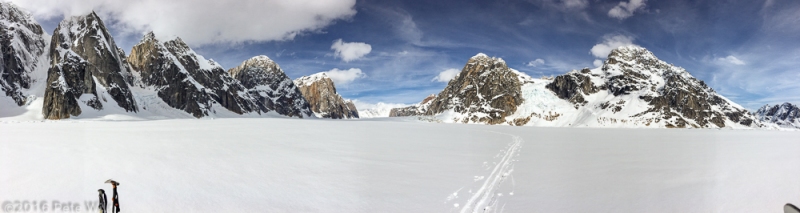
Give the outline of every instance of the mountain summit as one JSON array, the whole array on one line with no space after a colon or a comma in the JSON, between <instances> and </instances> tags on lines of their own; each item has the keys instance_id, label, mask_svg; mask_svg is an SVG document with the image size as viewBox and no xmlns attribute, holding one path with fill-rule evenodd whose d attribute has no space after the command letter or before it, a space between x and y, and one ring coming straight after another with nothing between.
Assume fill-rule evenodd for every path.
<instances>
[{"instance_id":1,"label":"mountain summit","mask_svg":"<svg viewBox=\"0 0 800 213\"><path fill-rule=\"evenodd\" d=\"M313 115L309 104L303 96L299 89L294 83L283 71L278 64L266 56L260 55L247 60L237 67L228 70L228 73L235 79L241 82L251 96L256 98L265 111L273 110L282 115L298 117L308 117Z\"/></svg>"},{"instance_id":2,"label":"mountain summit","mask_svg":"<svg viewBox=\"0 0 800 213\"><path fill-rule=\"evenodd\" d=\"M443 91L432 100L417 105L430 107L423 110L415 109L418 113L409 113L411 109L397 109L395 115L426 115L445 122L547 126L633 127L648 127L711 128L732 127L751 128L760 126L756 119L742 107L721 96L703 82L695 78L684 69L659 60L652 52L638 46L624 46L613 50L600 68L575 70L554 78L534 79L522 73L507 67L502 59L492 58L480 53L470 59L457 77L449 82Z\"/></svg>"},{"instance_id":3,"label":"mountain summit","mask_svg":"<svg viewBox=\"0 0 800 213\"><path fill-rule=\"evenodd\" d=\"M124 52L118 48L103 22L95 12L82 16L76 16L63 20L56 29L52 37L49 55L51 63L47 78L48 85L45 91L43 114L46 119L61 119L80 115L83 108L89 107L95 110L102 110L106 102L113 101L118 106L126 111L134 112L139 111L129 88L130 70L124 60Z\"/></svg>"},{"instance_id":4,"label":"mountain summit","mask_svg":"<svg viewBox=\"0 0 800 213\"><path fill-rule=\"evenodd\" d=\"M44 33L40 25L27 13L21 10L11 3L4 2L0 2L0 49L2 49L2 53L0 53L0 88L6 96L11 97L18 106L22 106L27 102L27 98L22 90L29 89L35 79L31 78L31 73L39 61L41 55L45 52L46 44L44 37Z\"/></svg>"},{"instance_id":5,"label":"mountain summit","mask_svg":"<svg viewBox=\"0 0 800 213\"><path fill-rule=\"evenodd\" d=\"M787 102L780 105L771 106L768 104L762 107L755 113L759 120L765 123L772 123L784 128L800 128L800 108L796 105Z\"/></svg>"},{"instance_id":6,"label":"mountain summit","mask_svg":"<svg viewBox=\"0 0 800 213\"><path fill-rule=\"evenodd\" d=\"M311 110L318 116L316 117L337 119L348 118L359 118L358 112L352 101L345 100L337 93L333 81L328 77L326 73L322 72L308 76L304 76L294 80L294 82L299 88L301 92L311 106Z\"/></svg>"}]
</instances>

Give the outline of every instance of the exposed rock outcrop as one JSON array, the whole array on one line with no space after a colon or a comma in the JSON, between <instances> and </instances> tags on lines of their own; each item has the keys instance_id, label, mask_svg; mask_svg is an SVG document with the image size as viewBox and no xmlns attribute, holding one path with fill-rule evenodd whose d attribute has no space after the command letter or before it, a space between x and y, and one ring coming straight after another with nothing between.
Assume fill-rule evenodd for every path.
<instances>
[{"instance_id":1,"label":"exposed rock outcrop","mask_svg":"<svg viewBox=\"0 0 800 213\"><path fill-rule=\"evenodd\" d=\"M600 89L592 83L589 68L585 68L579 72L571 72L554 78L553 82L547 85L546 88L554 92L560 98L567 100L575 105L576 108L584 105L588 103L584 98L585 95L590 95L595 93Z\"/></svg>"},{"instance_id":2,"label":"exposed rock outcrop","mask_svg":"<svg viewBox=\"0 0 800 213\"><path fill-rule=\"evenodd\" d=\"M358 118L357 110L352 102L348 104L336 91L333 81L324 72L295 79L294 82L299 88L301 92L311 106L311 110L319 117L326 118L340 119L347 118Z\"/></svg>"},{"instance_id":3,"label":"exposed rock outcrop","mask_svg":"<svg viewBox=\"0 0 800 213\"><path fill-rule=\"evenodd\" d=\"M506 116L513 114L523 101L521 87L524 81L518 71L509 68L503 60L499 58L489 57L484 54L478 54L470 59L460 73L452 80L448 84L443 91L430 101L430 105L423 115L436 115L450 110L465 116L458 118L458 122L467 123L471 122L475 123L498 124L506 122Z\"/></svg>"},{"instance_id":4,"label":"exposed rock outcrop","mask_svg":"<svg viewBox=\"0 0 800 213\"><path fill-rule=\"evenodd\" d=\"M638 95L640 99L649 103L651 108L637 115L642 116L648 113L660 114L663 119L675 118L671 124L675 127L726 127L726 120L745 126L758 126L754 122L755 118L743 108L719 95L702 81L695 78L682 68L674 66L660 60L647 50L641 47L629 46L615 49L609 55L602 69L605 73L606 85L609 91L616 96L632 94Z\"/></svg>"},{"instance_id":5,"label":"exposed rock outcrop","mask_svg":"<svg viewBox=\"0 0 800 213\"><path fill-rule=\"evenodd\" d=\"M787 102L780 105L771 106L768 104L760 108L755 114L759 121L766 123L772 123L784 128L800 128L800 108L796 105Z\"/></svg>"},{"instance_id":6,"label":"exposed rock outcrop","mask_svg":"<svg viewBox=\"0 0 800 213\"><path fill-rule=\"evenodd\" d=\"M131 74L129 68L124 62L124 54L116 45L101 19L93 12L87 15L68 18L62 21L55 30L51 40L49 54L51 63L47 78L48 86L45 91L43 114L46 119L63 119L82 114L81 104L100 111L109 98L125 111L134 112L138 111L134 98L125 79Z\"/></svg>"},{"instance_id":7,"label":"exposed rock outcrop","mask_svg":"<svg viewBox=\"0 0 800 213\"><path fill-rule=\"evenodd\" d=\"M185 111L198 118L214 113L213 105L219 105L228 110L238 114L253 112L259 112L263 110L254 102L254 98L249 95L241 84L227 73L223 68L211 60L207 60L195 52L179 38L163 42L158 40L151 31L137 44L133 48L127 60L137 73L143 85L155 89L161 99L171 107Z\"/></svg>"},{"instance_id":8,"label":"exposed rock outcrop","mask_svg":"<svg viewBox=\"0 0 800 213\"><path fill-rule=\"evenodd\" d=\"M299 89L294 83L281 69L274 61L262 55L254 57L243 62L240 66L227 70L233 78L241 82L251 96L257 99L258 105L262 107L262 111L268 111L273 110L280 114L292 117L307 117L313 115L309 104L303 96Z\"/></svg>"},{"instance_id":9,"label":"exposed rock outcrop","mask_svg":"<svg viewBox=\"0 0 800 213\"><path fill-rule=\"evenodd\" d=\"M432 100L436 98L436 94L431 94L420 102L420 103L409 106L408 107L396 108L391 109L389 117L397 117L416 116L420 116L425 114L428 109L430 105Z\"/></svg>"},{"instance_id":10,"label":"exposed rock outcrop","mask_svg":"<svg viewBox=\"0 0 800 213\"><path fill-rule=\"evenodd\" d=\"M27 97L23 93L22 89L29 89L34 80L30 75L38 62L38 57L44 53L46 46L46 42L43 37L44 33L40 25L27 13L21 10L11 3L0 1L0 88L6 96L11 97L17 105L21 106L25 104Z\"/></svg>"},{"instance_id":11,"label":"exposed rock outcrop","mask_svg":"<svg viewBox=\"0 0 800 213\"><path fill-rule=\"evenodd\" d=\"M747 110L718 94L703 82L695 78L685 70L662 61L645 49L637 46L626 46L612 50L602 68L575 70L554 78L533 79L521 72L508 68L503 60L479 54L471 59L459 75L448 83L444 90L429 102L392 110L392 116L433 116L430 120L446 122L544 126L635 127L720 128L724 127L747 128L757 128L762 126ZM424 104L429 104L428 108L420 108Z\"/></svg>"}]
</instances>

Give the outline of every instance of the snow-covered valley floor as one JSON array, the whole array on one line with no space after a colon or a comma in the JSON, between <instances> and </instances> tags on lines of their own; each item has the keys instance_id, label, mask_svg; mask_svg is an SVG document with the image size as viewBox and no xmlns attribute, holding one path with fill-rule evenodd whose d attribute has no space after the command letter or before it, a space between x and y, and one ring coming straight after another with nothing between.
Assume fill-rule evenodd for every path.
<instances>
[{"instance_id":1,"label":"snow-covered valley floor","mask_svg":"<svg viewBox=\"0 0 800 213\"><path fill-rule=\"evenodd\" d=\"M81 121L0 123L0 202L36 201L81 203L97 200L96 189L103 188L110 196L111 186L102 182L110 178L120 181L119 192L122 212L470 212L488 207L488 212L781 212L785 203L800 203L800 132L729 130L547 128L424 123L405 119L368 119L347 121L249 118L245 119L186 119L147 121Z\"/></svg>"}]
</instances>

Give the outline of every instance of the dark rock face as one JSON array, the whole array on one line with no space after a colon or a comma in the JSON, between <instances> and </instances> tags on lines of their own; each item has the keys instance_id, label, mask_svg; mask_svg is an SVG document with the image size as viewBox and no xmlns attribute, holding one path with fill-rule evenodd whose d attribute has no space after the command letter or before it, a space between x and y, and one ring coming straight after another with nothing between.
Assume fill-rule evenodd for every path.
<instances>
[{"instance_id":1,"label":"dark rock face","mask_svg":"<svg viewBox=\"0 0 800 213\"><path fill-rule=\"evenodd\" d=\"M124 62L124 55L121 53L101 20L94 12L85 16L71 17L61 22L54 32L50 47L51 66L47 78L48 86L45 91L43 114L46 119L62 119L82 114L78 101L84 102L88 106L98 110L103 109L103 102L108 102L105 97L109 96L120 107L130 112L137 112L138 109L125 78L131 74Z\"/></svg>"},{"instance_id":2,"label":"dark rock face","mask_svg":"<svg viewBox=\"0 0 800 213\"><path fill-rule=\"evenodd\" d=\"M796 128L800 128L800 108L796 105L787 102L780 105L773 105L775 106L766 105L762 107L755 113L758 118L761 122L777 124L781 127Z\"/></svg>"},{"instance_id":3,"label":"dark rock face","mask_svg":"<svg viewBox=\"0 0 800 213\"><path fill-rule=\"evenodd\" d=\"M312 111L316 113L319 117L326 118L340 119L347 118L358 118L357 110L352 103L348 104L336 91L333 81L324 73L319 73L309 76L304 76L295 80L294 82L299 88L301 92L310 105Z\"/></svg>"},{"instance_id":4,"label":"dark rock face","mask_svg":"<svg viewBox=\"0 0 800 213\"><path fill-rule=\"evenodd\" d=\"M415 116L419 116L424 115L430 105L431 101L436 98L436 95L432 94L419 103L411 106L399 108L395 108L391 109L389 117L400 117Z\"/></svg>"},{"instance_id":5,"label":"dark rock face","mask_svg":"<svg viewBox=\"0 0 800 213\"><path fill-rule=\"evenodd\" d=\"M489 57L480 53L469 60L458 76L449 82L445 89L432 100L429 109L423 114L428 115L435 115L450 110L467 115L469 115L459 122L475 122L491 124L498 124L506 122L505 117L514 113L519 105L524 101L521 94L521 84L518 74L507 67L506 63L501 59Z\"/></svg>"},{"instance_id":6,"label":"dark rock face","mask_svg":"<svg viewBox=\"0 0 800 213\"><path fill-rule=\"evenodd\" d=\"M180 38L164 42L159 42L151 31L138 44L134 46L127 60L133 69L138 71L143 86L154 87L160 98L171 107L185 111L198 118L206 116L213 112L212 105L217 104L235 113L240 114L251 112L259 112L260 108L247 93L242 93L246 90L238 81L232 78L229 74L213 61L207 61L188 47Z\"/></svg>"},{"instance_id":7,"label":"dark rock face","mask_svg":"<svg viewBox=\"0 0 800 213\"><path fill-rule=\"evenodd\" d=\"M355 105L351 100L347 100L345 103L346 106L349 113L350 114L355 118L359 118L358 110L357 109Z\"/></svg>"},{"instance_id":8,"label":"dark rock face","mask_svg":"<svg viewBox=\"0 0 800 213\"><path fill-rule=\"evenodd\" d=\"M555 77L552 83L546 85L546 88L554 92L559 98L567 100L576 105L576 108L585 104L588 102L584 99L584 95L588 95L598 92L599 88L593 84L590 77L588 68L586 68L579 73L577 72L571 72L567 74Z\"/></svg>"},{"instance_id":9,"label":"dark rock face","mask_svg":"<svg viewBox=\"0 0 800 213\"><path fill-rule=\"evenodd\" d=\"M245 61L239 66L228 70L229 74L243 85L251 96L257 98L257 105L261 107L260 110L265 112L273 110L282 115L293 117L308 117L313 115L309 104L303 96L300 90L294 83L281 69L277 64L266 56L263 55L254 57Z\"/></svg>"},{"instance_id":10,"label":"dark rock face","mask_svg":"<svg viewBox=\"0 0 800 213\"><path fill-rule=\"evenodd\" d=\"M25 89L29 89L33 81L29 75L33 70L38 62L38 57L44 53L46 46L41 26L32 19L30 15L19 9L11 3L4 2L0 2L0 89L4 92L6 96L11 97L17 105L21 106L26 103L26 97L21 90Z\"/></svg>"},{"instance_id":11,"label":"dark rock face","mask_svg":"<svg viewBox=\"0 0 800 213\"><path fill-rule=\"evenodd\" d=\"M634 118L646 116L660 115L652 119L656 122L663 120L669 120L667 127L677 127L681 128L690 127L701 128L726 126L726 120L745 126L758 127L753 116L743 109L719 95L702 81L695 78L682 68L673 66L656 58L652 53L641 47L630 46L617 48L610 53L602 68L602 73L594 73L590 70L574 71L556 78L547 88L554 92L558 97L576 104L576 108L587 103L584 97L605 89L615 96L634 96L648 103L651 108L630 117ZM615 114L625 106L626 102L613 103L600 103L599 108L605 110L612 110ZM597 82L604 82L604 85L592 85L592 78Z\"/></svg>"}]
</instances>

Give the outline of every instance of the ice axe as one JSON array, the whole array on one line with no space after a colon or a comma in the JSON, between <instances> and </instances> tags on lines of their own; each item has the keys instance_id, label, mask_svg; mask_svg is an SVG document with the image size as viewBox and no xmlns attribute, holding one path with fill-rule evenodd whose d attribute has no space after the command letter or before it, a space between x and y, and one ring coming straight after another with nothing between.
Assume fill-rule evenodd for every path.
<instances>
[{"instance_id":1,"label":"ice axe","mask_svg":"<svg viewBox=\"0 0 800 213\"><path fill-rule=\"evenodd\" d=\"M784 207L784 213L800 213L800 209L792 204L791 203L787 203Z\"/></svg>"}]
</instances>

